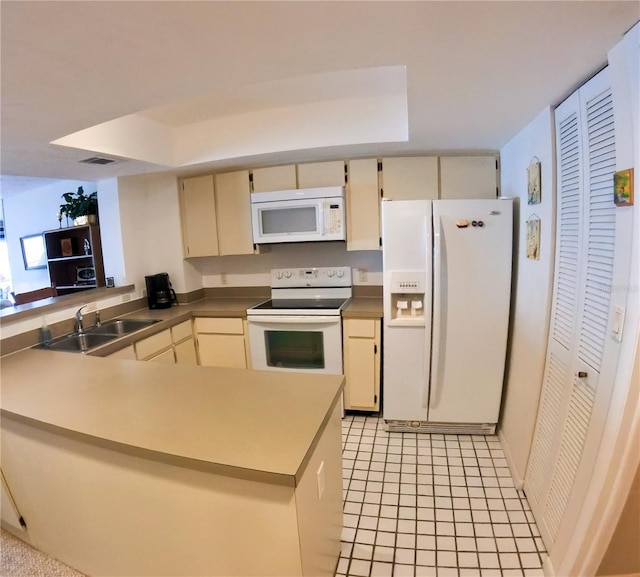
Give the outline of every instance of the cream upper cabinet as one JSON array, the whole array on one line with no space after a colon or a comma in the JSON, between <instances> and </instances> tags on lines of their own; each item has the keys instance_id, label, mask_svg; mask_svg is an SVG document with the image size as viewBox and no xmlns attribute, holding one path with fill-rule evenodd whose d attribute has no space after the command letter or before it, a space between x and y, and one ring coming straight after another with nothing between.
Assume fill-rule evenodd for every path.
<instances>
[{"instance_id":1,"label":"cream upper cabinet","mask_svg":"<svg viewBox=\"0 0 640 577\"><path fill-rule=\"evenodd\" d=\"M380 223L380 193L378 179L378 159L361 159L348 161L348 182L346 190L347 222L347 250L375 250L380 249L381 228Z\"/></svg>"},{"instance_id":2,"label":"cream upper cabinet","mask_svg":"<svg viewBox=\"0 0 640 577\"><path fill-rule=\"evenodd\" d=\"M382 160L382 189L384 198L395 200L438 199L438 157L398 157L396 158L386 158Z\"/></svg>"},{"instance_id":3,"label":"cream upper cabinet","mask_svg":"<svg viewBox=\"0 0 640 577\"><path fill-rule=\"evenodd\" d=\"M288 190L297 188L296 165L287 165L285 166L279 166L255 169L252 172L253 185L252 190L255 192L260 192L278 190Z\"/></svg>"},{"instance_id":4,"label":"cream upper cabinet","mask_svg":"<svg viewBox=\"0 0 640 577\"><path fill-rule=\"evenodd\" d=\"M333 186L344 186L345 182L345 165L344 161L298 164L298 188L309 188Z\"/></svg>"},{"instance_id":5,"label":"cream upper cabinet","mask_svg":"<svg viewBox=\"0 0 640 577\"><path fill-rule=\"evenodd\" d=\"M228 255L254 254L252 234L249 171L244 171L215 174L215 194L217 211L218 255Z\"/></svg>"},{"instance_id":6,"label":"cream upper cabinet","mask_svg":"<svg viewBox=\"0 0 640 577\"><path fill-rule=\"evenodd\" d=\"M345 376L344 403L344 409L374 411L379 410L380 398L380 319L344 319L343 324L344 369Z\"/></svg>"},{"instance_id":7,"label":"cream upper cabinet","mask_svg":"<svg viewBox=\"0 0 640 577\"><path fill-rule=\"evenodd\" d=\"M213 175L202 176L183 179L180 184L180 201L182 222L183 244L184 257L213 256L219 255L218 242L216 207L214 189L214 180Z\"/></svg>"},{"instance_id":8,"label":"cream upper cabinet","mask_svg":"<svg viewBox=\"0 0 640 577\"><path fill-rule=\"evenodd\" d=\"M494 154L488 156L440 157L440 199L495 199L498 195L498 179L497 158Z\"/></svg>"}]
</instances>

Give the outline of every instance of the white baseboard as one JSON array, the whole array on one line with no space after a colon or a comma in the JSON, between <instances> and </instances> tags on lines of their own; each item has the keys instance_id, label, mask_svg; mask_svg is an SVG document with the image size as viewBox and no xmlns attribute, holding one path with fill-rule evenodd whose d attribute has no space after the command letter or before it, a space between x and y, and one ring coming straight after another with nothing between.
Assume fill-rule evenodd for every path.
<instances>
[{"instance_id":1,"label":"white baseboard","mask_svg":"<svg viewBox=\"0 0 640 577\"><path fill-rule=\"evenodd\" d=\"M522 490L524 487L524 479L520 476L515 467L512 455L510 450L509 445L504 436L501 429L497 434L499 439L514 483L517 490Z\"/></svg>"}]
</instances>

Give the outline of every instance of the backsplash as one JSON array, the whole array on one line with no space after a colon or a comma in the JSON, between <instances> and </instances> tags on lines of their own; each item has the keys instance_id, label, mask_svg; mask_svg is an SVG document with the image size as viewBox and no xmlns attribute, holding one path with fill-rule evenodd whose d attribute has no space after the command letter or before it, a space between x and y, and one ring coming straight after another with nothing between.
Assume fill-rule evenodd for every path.
<instances>
[{"instance_id":1,"label":"backsplash","mask_svg":"<svg viewBox=\"0 0 640 577\"><path fill-rule=\"evenodd\" d=\"M299 267L320 267L349 266L352 270L354 285L382 285L382 251L347 251L345 242L327 242L325 243L307 243L272 245L270 251L255 255L196 258L188 260L202 276L204 288L227 286L270 286L270 270L276 268Z\"/></svg>"}]
</instances>

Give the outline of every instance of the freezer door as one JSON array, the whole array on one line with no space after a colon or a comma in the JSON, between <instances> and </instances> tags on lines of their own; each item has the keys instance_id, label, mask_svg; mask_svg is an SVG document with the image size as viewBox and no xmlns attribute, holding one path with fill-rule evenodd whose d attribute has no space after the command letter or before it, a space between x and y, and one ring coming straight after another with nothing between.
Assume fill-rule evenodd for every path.
<instances>
[{"instance_id":1,"label":"freezer door","mask_svg":"<svg viewBox=\"0 0 640 577\"><path fill-rule=\"evenodd\" d=\"M387 420L408 420L425 421L427 417L431 336L431 234L432 218L430 201L415 200L411 201L384 201L382 205L384 322L383 327L383 417ZM399 318L397 305L399 300L409 304L420 301L423 307L418 316L412 316L410 306ZM425 291L416 293L410 290Z\"/></svg>"},{"instance_id":2,"label":"freezer door","mask_svg":"<svg viewBox=\"0 0 640 577\"><path fill-rule=\"evenodd\" d=\"M434 260L434 294L432 363L428 421L433 422L466 423L497 423L499 414L504 375L511 291L512 247L513 223L512 200L445 200L433 202Z\"/></svg>"}]
</instances>

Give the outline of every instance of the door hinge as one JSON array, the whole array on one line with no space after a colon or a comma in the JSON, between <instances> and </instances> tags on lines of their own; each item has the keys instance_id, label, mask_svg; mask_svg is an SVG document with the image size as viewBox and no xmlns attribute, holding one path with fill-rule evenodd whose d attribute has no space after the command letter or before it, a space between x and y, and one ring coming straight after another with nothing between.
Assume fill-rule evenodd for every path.
<instances>
[{"instance_id":1,"label":"door hinge","mask_svg":"<svg viewBox=\"0 0 640 577\"><path fill-rule=\"evenodd\" d=\"M374 354L377 354L378 350L377 344L374 344Z\"/></svg>"},{"instance_id":2,"label":"door hinge","mask_svg":"<svg viewBox=\"0 0 640 577\"><path fill-rule=\"evenodd\" d=\"M382 247L382 239L383 238L379 237L379 246Z\"/></svg>"},{"instance_id":3,"label":"door hinge","mask_svg":"<svg viewBox=\"0 0 640 577\"><path fill-rule=\"evenodd\" d=\"M26 529L27 527L27 526L26 522L22 516L21 517L20 515L19 520L20 525Z\"/></svg>"},{"instance_id":4,"label":"door hinge","mask_svg":"<svg viewBox=\"0 0 640 577\"><path fill-rule=\"evenodd\" d=\"M378 160L377 167L378 172L381 172L382 170L382 163L383 162L379 161Z\"/></svg>"},{"instance_id":5,"label":"door hinge","mask_svg":"<svg viewBox=\"0 0 640 577\"><path fill-rule=\"evenodd\" d=\"M374 395L374 404L377 403L378 398L377 395Z\"/></svg>"}]
</instances>

